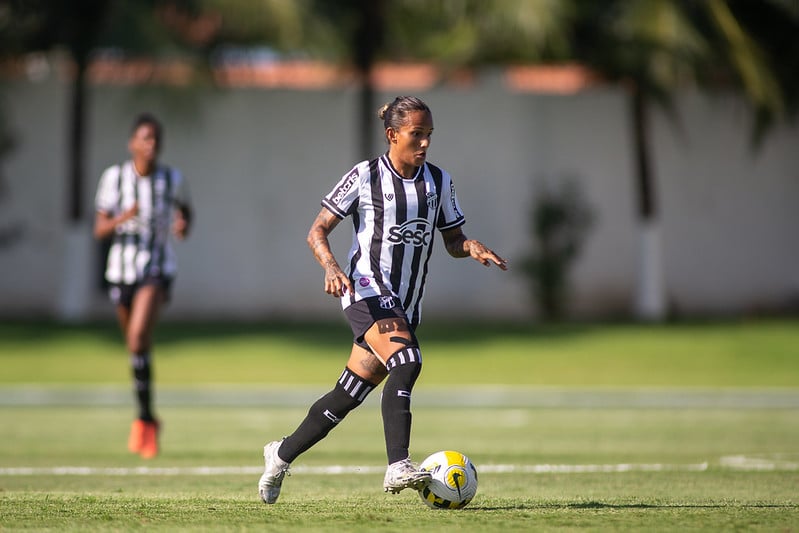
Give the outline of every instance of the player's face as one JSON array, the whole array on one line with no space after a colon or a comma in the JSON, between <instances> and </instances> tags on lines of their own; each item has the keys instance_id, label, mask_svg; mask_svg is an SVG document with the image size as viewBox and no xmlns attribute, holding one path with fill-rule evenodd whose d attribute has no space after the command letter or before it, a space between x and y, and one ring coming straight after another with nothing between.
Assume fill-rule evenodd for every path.
<instances>
[{"instance_id":1,"label":"player's face","mask_svg":"<svg viewBox=\"0 0 799 533\"><path fill-rule=\"evenodd\" d=\"M404 125L397 131L389 127L390 155L392 162L403 175L411 174L415 167L421 166L425 162L430 143L433 130L433 122L431 114L425 111L414 111L409 114Z\"/></svg>"},{"instance_id":2,"label":"player's face","mask_svg":"<svg viewBox=\"0 0 799 533\"><path fill-rule=\"evenodd\" d=\"M134 132L129 141L129 150L134 160L147 164L154 163L158 155L158 141L155 128L149 124L142 124Z\"/></svg>"}]
</instances>

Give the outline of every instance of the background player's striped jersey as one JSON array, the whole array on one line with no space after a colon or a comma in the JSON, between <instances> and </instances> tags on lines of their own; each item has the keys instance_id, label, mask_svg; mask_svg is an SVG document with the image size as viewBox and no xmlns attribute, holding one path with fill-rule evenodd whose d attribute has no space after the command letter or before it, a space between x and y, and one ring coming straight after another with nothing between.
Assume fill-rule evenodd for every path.
<instances>
[{"instance_id":1,"label":"background player's striped jersey","mask_svg":"<svg viewBox=\"0 0 799 533\"><path fill-rule=\"evenodd\" d=\"M384 154L380 158L360 163L342 178L323 200L321 204L340 218L352 216L354 227L353 243L349 253L347 271L356 293L342 297L342 304L344 308L359 300L374 296L394 296L406 311L409 320L415 327L420 321L422 300L434 235L433 229L445 230L464 225L465 219L459 207L453 183L448 173L428 162L421 166L413 179L404 179L391 165L388 156Z\"/></svg>"},{"instance_id":2,"label":"background player's striped jersey","mask_svg":"<svg viewBox=\"0 0 799 533\"><path fill-rule=\"evenodd\" d=\"M117 227L113 236L107 262L105 277L111 283L133 284L149 276L174 277L177 271L177 259L170 238L173 210L181 206L190 206L187 183L177 169L159 165L151 177L140 177L136 173L130 160L122 164L110 167L102 174L95 201L96 210L112 216L118 216L138 202L138 215Z\"/></svg>"}]
</instances>

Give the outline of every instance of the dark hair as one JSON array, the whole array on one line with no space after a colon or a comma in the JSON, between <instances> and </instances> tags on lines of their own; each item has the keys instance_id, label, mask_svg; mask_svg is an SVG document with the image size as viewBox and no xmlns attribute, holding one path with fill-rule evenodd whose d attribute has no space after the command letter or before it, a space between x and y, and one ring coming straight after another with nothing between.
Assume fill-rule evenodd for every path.
<instances>
[{"instance_id":1,"label":"dark hair","mask_svg":"<svg viewBox=\"0 0 799 533\"><path fill-rule=\"evenodd\" d=\"M404 125L410 112L417 111L423 111L431 113L430 108L421 99L411 96L398 96L391 102L384 104L378 111L378 117L383 121L384 129L392 128L398 130Z\"/></svg>"},{"instance_id":2,"label":"dark hair","mask_svg":"<svg viewBox=\"0 0 799 533\"><path fill-rule=\"evenodd\" d=\"M154 131L157 146L160 148L162 144L162 133L163 129L159 120L152 113L144 112L138 115L134 120L130 132L131 138L141 126L148 125L152 127Z\"/></svg>"}]
</instances>

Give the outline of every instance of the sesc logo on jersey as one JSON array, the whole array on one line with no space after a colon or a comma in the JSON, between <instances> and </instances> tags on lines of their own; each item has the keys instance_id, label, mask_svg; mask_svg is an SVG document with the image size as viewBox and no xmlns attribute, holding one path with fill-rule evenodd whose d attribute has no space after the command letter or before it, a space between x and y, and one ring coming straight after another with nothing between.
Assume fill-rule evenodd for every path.
<instances>
[{"instance_id":1,"label":"sesc logo on jersey","mask_svg":"<svg viewBox=\"0 0 799 533\"><path fill-rule=\"evenodd\" d=\"M432 233L430 222L426 219L422 218L415 218L397 226L389 227L387 240L393 244L400 244L410 245L416 247L425 246L429 244Z\"/></svg>"}]
</instances>

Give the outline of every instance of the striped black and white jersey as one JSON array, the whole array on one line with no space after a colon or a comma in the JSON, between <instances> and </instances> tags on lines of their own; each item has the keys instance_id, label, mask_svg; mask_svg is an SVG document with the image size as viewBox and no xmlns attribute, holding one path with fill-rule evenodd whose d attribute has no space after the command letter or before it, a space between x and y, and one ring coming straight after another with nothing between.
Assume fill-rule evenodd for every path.
<instances>
[{"instance_id":1,"label":"striped black and white jersey","mask_svg":"<svg viewBox=\"0 0 799 533\"><path fill-rule=\"evenodd\" d=\"M345 309L350 305L365 298L379 296L396 298L405 310L410 322L415 326L420 322L422 301L435 230L443 231L461 226L465 221L457 200L454 185L448 173L428 162L419 168L414 179L404 179L393 167L386 153L377 159L359 163L339 181L330 193L323 198L322 205L340 218L352 217L354 228L352 247L349 252L346 270L356 293L342 296L342 305Z\"/></svg>"},{"instance_id":2,"label":"striped black and white jersey","mask_svg":"<svg viewBox=\"0 0 799 533\"><path fill-rule=\"evenodd\" d=\"M118 216L138 202L138 215L116 227L108 255L105 276L110 283L134 284L149 276L174 277L177 272L177 259L170 237L174 210L182 206L190 206L188 186L179 170L159 165L151 176L138 176L131 160L122 164L109 167L101 176L95 200L97 211L113 216Z\"/></svg>"}]
</instances>

